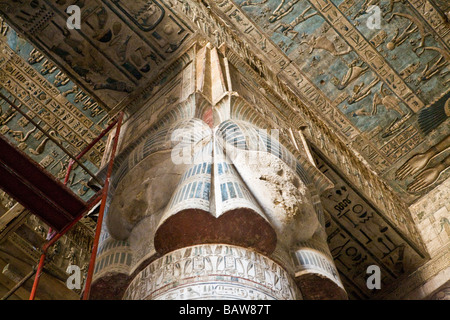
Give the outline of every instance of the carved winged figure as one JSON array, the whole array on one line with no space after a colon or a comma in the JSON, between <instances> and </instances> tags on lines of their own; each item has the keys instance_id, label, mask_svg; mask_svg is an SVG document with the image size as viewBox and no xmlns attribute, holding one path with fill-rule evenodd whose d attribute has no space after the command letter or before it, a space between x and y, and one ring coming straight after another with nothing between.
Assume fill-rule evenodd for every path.
<instances>
[{"instance_id":1,"label":"carved winged figure","mask_svg":"<svg viewBox=\"0 0 450 320\"><path fill-rule=\"evenodd\" d=\"M412 49L415 52L421 48L425 45L425 38L430 34L425 31L425 28L419 19L411 15L404 13L397 12L393 13L391 17L389 17L387 21L389 22L396 16L402 17L408 19L409 23L399 36L399 28L397 28L391 41L387 43L386 47L391 50L405 42L411 35L417 31L419 31L420 37L420 44ZM410 43L414 45L417 42L411 39Z\"/></svg>"},{"instance_id":2,"label":"carved winged figure","mask_svg":"<svg viewBox=\"0 0 450 320\"><path fill-rule=\"evenodd\" d=\"M450 53L447 51L437 47L424 47L424 51L427 50L433 50L439 53L440 55L436 62L434 63L430 66L431 61L427 63L424 69L417 79L417 82L424 81L428 80L435 75L440 72L449 65L450 59Z\"/></svg>"},{"instance_id":3,"label":"carved winged figure","mask_svg":"<svg viewBox=\"0 0 450 320\"><path fill-rule=\"evenodd\" d=\"M317 37L313 35L308 40L300 42L300 45L305 43L309 45L310 48L309 53L310 54L316 49L321 49L326 51L330 53L334 56L341 56L349 53L352 51L351 47L347 48L348 49L340 52L338 52L334 44L334 43L324 36L321 36Z\"/></svg>"},{"instance_id":4,"label":"carved winged figure","mask_svg":"<svg viewBox=\"0 0 450 320\"><path fill-rule=\"evenodd\" d=\"M362 67L362 63L361 65L356 65L356 61L354 61L349 65L349 69L340 82L339 81L336 77L333 77L332 81L334 85L335 85L337 89L341 90L345 89L348 85L359 77L366 72L370 68L368 67Z\"/></svg>"},{"instance_id":5,"label":"carved winged figure","mask_svg":"<svg viewBox=\"0 0 450 320\"><path fill-rule=\"evenodd\" d=\"M379 105L383 105L388 109L392 109L398 112L400 115L404 115L404 112L400 109L399 105L400 101L396 96L388 94L386 90L384 88L384 83L382 83L379 92L374 93L373 101L372 105L373 109L372 110L372 115L375 115L377 112L377 106Z\"/></svg>"}]
</instances>

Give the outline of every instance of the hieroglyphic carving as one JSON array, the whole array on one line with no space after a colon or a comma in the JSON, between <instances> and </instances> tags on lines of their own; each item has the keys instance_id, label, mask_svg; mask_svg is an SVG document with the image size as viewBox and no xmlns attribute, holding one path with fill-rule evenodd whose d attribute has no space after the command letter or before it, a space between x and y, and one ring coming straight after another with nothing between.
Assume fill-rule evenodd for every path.
<instances>
[{"instance_id":1,"label":"hieroglyphic carving","mask_svg":"<svg viewBox=\"0 0 450 320\"><path fill-rule=\"evenodd\" d=\"M424 251L409 242L397 228L384 219L382 215L363 198L348 184L327 164L321 160L319 156L315 155L318 167L335 183L335 187L321 197L326 213L326 229L328 236L327 241L336 264L345 283L358 289L360 295L372 296L375 292L368 290L365 281L367 276L366 271L368 266L374 264L380 266L382 270L382 290L403 274L411 273L419 265L425 262ZM352 291L347 288L347 293Z\"/></svg>"},{"instance_id":2,"label":"hieroglyphic carving","mask_svg":"<svg viewBox=\"0 0 450 320\"><path fill-rule=\"evenodd\" d=\"M402 79L395 70L390 67L384 60L380 54L363 36L352 23L351 24L335 5L331 2L320 0L311 0L310 2L320 13L329 24L334 28L337 33L341 35L360 57L364 61L372 68L387 86L415 112L421 109L425 104Z\"/></svg>"},{"instance_id":3,"label":"hieroglyphic carving","mask_svg":"<svg viewBox=\"0 0 450 320\"><path fill-rule=\"evenodd\" d=\"M365 249L364 244L360 242L345 228L341 225L337 219L327 212L326 217L326 229L328 236L328 243L335 262L347 291L351 294L353 290L357 291L359 296L371 297L374 294L367 288L366 281L367 274L366 273L367 267L371 265L379 265L381 269L381 288L383 289L385 286L394 282L397 277L393 273L382 264L380 266L378 259Z\"/></svg>"},{"instance_id":4,"label":"hieroglyphic carving","mask_svg":"<svg viewBox=\"0 0 450 320\"><path fill-rule=\"evenodd\" d=\"M412 239L418 239L419 236L413 222L410 219L407 207L403 203L398 200L394 200L396 196L382 183L377 179L371 178L372 173L366 168L364 169L357 164L356 160L349 157L349 152L338 148L329 150L327 146L332 144L331 140L327 136L320 134L319 136L313 135L308 135L308 138L312 141L324 152L328 153L328 159L334 163L340 165L342 173L350 180L353 185L358 186L359 191L368 195L367 196L383 213L383 215L387 217L407 235L416 235ZM420 241L415 244L421 249ZM316 124L311 124L311 132L313 128Z\"/></svg>"},{"instance_id":5,"label":"hieroglyphic carving","mask_svg":"<svg viewBox=\"0 0 450 320\"><path fill-rule=\"evenodd\" d=\"M203 299L214 298L225 299L229 298L236 299L274 299L287 300L297 299L301 297L292 279L282 267L270 259L260 254L241 247L219 244L212 244L189 247L173 251L153 262L140 272L130 284L124 295L124 300L163 299Z\"/></svg>"},{"instance_id":6,"label":"hieroglyphic carving","mask_svg":"<svg viewBox=\"0 0 450 320\"><path fill-rule=\"evenodd\" d=\"M404 155L406 150L411 150L418 145L421 141L421 137L418 132L417 128L410 126L405 129L398 135L380 148L380 152L388 158L393 162L394 162Z\"/></svg>"},{"instance_id":7,"label":"hieroglyphic carving","mask_svg":"<svg viewBox=\"0 0 450 320\"><path fill-rule=\"evenodd\" d=\"M72 104L60 95L60 93L56 88L37 72L25 61L16 54L6 43L2 42L1 45L3 58L5 56L5 62L0 73L0 84L8 91L12 98L29 109L30 116L37 116L42 125L46 124L56 132L76 150L80 152L84 146L95 138L99 131L99 127ZM104 150L104 142L101 141L93 147L92 156L100 157ZM25 141L30 134L26 133L20 142ZM40 149L44 148L43 144Z\"/></svg>"},{"instance_id":8,"label":"hieroglyphic carving","mask_svg":"<svg viewBox=\"0 0 450 320\"><path fill-rule=\"evenodd\" d=\"M171 56L175 55L192 33L188 26L182 21L162 1L136 1L132 2L100 0L78 3L81 9L81 29L72 31L66 27L66 9L68 5L65 1L52 2L48 0L34 1L29 0L13 6L7 3L0 3L0 12L4 14L10 24L28 36L38 48L60 66L73 79L104 107L112 108L135 89L146 85L148 80ZM52 65L48 62L42 71L46 73L55 71ZM65 80L55 79L57 85ZM36 56L36 62L40 57Z\"/></svg>"},{"instance_id":9,"label":"hieroglyphic carving","mask_svg":"<svg viewBox=\"0 0 450 320\"><path fill-rule=\"evenodd\" d=\"M442 17L432 4L427 0L408 0L409 3L423 19L431 28L443 41L443 42L447 47L447 49L450 49L450 28L444 17Z\"/></svg>"},{"instance_id":10,"label":"hieroglyphic carving","mask_svg":"<svg viewBox=\"0 0 450 320\"><path fill-rule=\"evenodd\" d=\"M388 270L392 278L397 277L404 273L413 270L414 266L419 265L423 260L425 254L421 250L404 238L401 231L398 230L396 226L392 226L381 214L364 199L348 184L327 164L317 155L315 156L318 167L335 183L335 188L331 190L326 194L322 195L322 202L326 211L330 214L331 219L343 230L350 235L353 240L356 240L367 254L377 261L377 264ZM402 223L407 223L405 219ZM345 260L341 262L345 265Z\"/></svg>"}]
</instances>

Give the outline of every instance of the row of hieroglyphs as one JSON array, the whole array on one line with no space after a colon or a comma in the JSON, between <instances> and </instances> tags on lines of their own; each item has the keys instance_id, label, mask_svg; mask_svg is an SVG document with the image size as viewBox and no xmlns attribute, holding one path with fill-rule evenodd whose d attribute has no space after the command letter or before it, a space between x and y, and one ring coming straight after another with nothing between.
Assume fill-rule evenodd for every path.
<instances>
[{"instance_id":1,"label":"row of hieroglyphs","mask_svg":"<svg viewBox=\"0 0 450 320\"><path fill-rule=\"evenodd\" d=\"M42 54L33 48L28 55L25 47L15 47L18 52L11 49L5 40L1 39L0 44L1 48L0 61L1 68L0 75L0 83L3 93L12 101L34 119L39 126L67 148L72 154L77 154L103 130L100 124L96 124L98 117L103 111L97 103L91 99L86 99L85 94L74 85L71 89L67 90L68 81L63 85L58 85L58 79L66 78L65 74L53 67L49 68L50 63L43 59ZM18 148L27 152L36 161L59 179L64 179L69 159L60 149L53 145L48 137L44 136L43 132L18 113L3 100L1 106L0 119L1 123L0 128L1 133L11 138ZM74 170L67 184L82 197L88 198L92 193L87 185L88 177L75 165ZM99 141L85 158L93 165L98 167L105 148L104 141ZM54 77L53 84L51 80L52 72L60 77ZM21 38L19 43L24 43ZM75 103L69 102L69 98ZM68 96L73 94L73 98ZM107 115L104 120L108 120Z\"/></svg>"},{"instance_id":2,"label":"row of hieroglyphs","mask_svg":"<svg viewBox=\"0 0 450 320\"><path fill-rule=\"evenodd\" d=\"M298 294L296 287L289 275L282 267L270 259L254 251L232 245L220 244L204 244L176 250L154 261L141 271L131 283L124 295L124 299L147 299L158 298L162 295L169 299L180 299L182 295L180 288L188 286L196 298L212 296L257 298L264 299L296 299ZM196 290L197 286L207 281L207 290ZM235 290L231 287L233 283L237 285L242 289ZM228 290L221 290L221 286L230 286ZM175 291L173 294L166 294Z\"/></svg>"},{"instance_id":3,"label":"row of hieroglyphs","mask_svg":"<svg viewBox=\"0 0 450 320\"><path fill-rule=\"evenodd\" d=\"M320 198L327 213L326 229L328 236L328 245L339 270L353 281L353 285L366 294L371 294L365 285L365 271L368 265L375 264L383 269L383 275L382 286L386 286L404 273L408 273L423 261L423 252L403 237L396 227L389 224L378 211L374 208L363 198L331 167L316 154L315 159L319 169L336 185ZM399 223L408 223L404 220Z\"/></svg>"},{"instance_id":4,"label":"row of hieroglyphs","mask_svg":"<svg viewBox=\"0 0 450 320\"><path fill-rule=\"evenodd\" d=\"M45 76L50 75L55 73L53 82L52 83L54 87L50 87L49 90L55 90L55 86L60 91L64 97L68 97L71 93L74 95L73 99L74 103L82 102L83 106L83 110L90 110L90 116L95 118L97 116L103 113L104 109L93 99L81 90L77 85L70 82L71 80L65 73L61 71L51 62L39 51L35 47L28 53L27 61L30 65L34 65L42 63L40 73ZM69 83L73 86L67 90L61 87L68 85ZM41 85L45 85L44 81Z\"/></svg>"},{"instance_id":5,"label":"row of hieroglyphs","mask_svg":"<svg viewBox=\"0 0 450 320\"><path fill-rule=\"evenodd\" d=\"M81 151L85 144L90 142L95 138L96 134L90 129L94 124L91 120L84 116L82 112L80 111L68 101L61 103L61 97L53 95L56 92L51 92L39 85L39 82L46 81L44 78L39 79L38 73L32 69L29 65L17 56L15 61L6 62L3 66L1 76L1 85L23 105L28 107L31 110L45 123L55 130L79 152ZM100 157L104 149L104 144L101 142L93 148ZM5 46L3 50L7 50Z\"/></svg>"}]
</instances>

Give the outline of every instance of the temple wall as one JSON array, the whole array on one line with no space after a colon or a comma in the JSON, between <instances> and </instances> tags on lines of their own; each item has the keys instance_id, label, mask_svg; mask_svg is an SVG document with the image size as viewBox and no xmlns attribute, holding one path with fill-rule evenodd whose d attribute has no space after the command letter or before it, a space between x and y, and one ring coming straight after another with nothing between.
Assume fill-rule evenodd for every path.
<instances>
[{"instance_id":1,"label":"temple wall","mask_svg":"<svg viewBox=\"0 0 450 320\"><path fill-rule=\"evenodd\" d=\"M449 289L450 287L450 267L447 265L450 260L450 200L449 202L450 179L447 180L418 201L410 206L410 211L430 255L430 260L418 269L408 277L399 282L396 288L384 297L388 299L450 299Z\"/></svg>"}]
</instances>

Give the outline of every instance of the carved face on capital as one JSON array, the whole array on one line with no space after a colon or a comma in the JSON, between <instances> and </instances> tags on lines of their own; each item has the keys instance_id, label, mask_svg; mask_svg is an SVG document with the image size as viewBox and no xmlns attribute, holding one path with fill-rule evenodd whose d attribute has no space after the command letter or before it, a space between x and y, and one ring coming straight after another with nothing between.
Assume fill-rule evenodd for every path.
<instances>
[{"instance_id":1,"label":"carved face on capital","mask_svg":"<svg viewBox=\"0 0 450 320\"><path fill-rule=\"evenodd\" d=\"M108 216L107 220L108 228L113 237L119 239L126 239L136 224L146 217L160 215L162 211L166 206L179 180L185 169L186 165L176 165L172 162L170 150L156 153L141 161L138 165L128 172L124 178L120 181L115 192L108 211Z\"/></svg>"}]
</instances>

